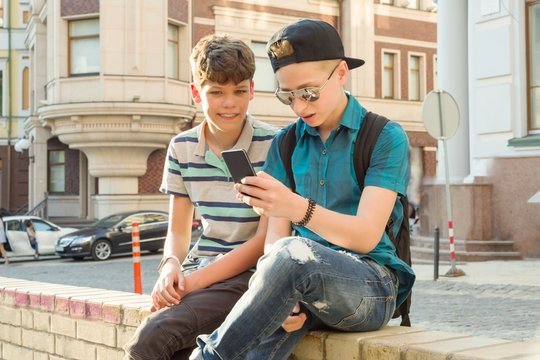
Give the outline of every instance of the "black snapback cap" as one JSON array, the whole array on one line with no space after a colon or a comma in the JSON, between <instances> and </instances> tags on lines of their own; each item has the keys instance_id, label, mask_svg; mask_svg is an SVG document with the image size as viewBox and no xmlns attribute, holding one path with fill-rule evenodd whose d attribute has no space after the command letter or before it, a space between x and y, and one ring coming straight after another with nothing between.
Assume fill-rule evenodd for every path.
<instances>
[{"instance_id":1,"label":"black snapback cap","mask_svg":"<svg viewBox=\"0 0 540 360\"><path fill-rule=\"evenodd\" d=\"M345 60L350 70L364 65L364 60L345 56L342 41L336 29L331 25L321 20L303 19L286 26L273 35L267 44L267 52L271 62L274 73L280 68L290 64L311 61L317 61L339 59ZM275 43L286 39L292 46L294 50L293 54L284 56L278 58L274 53L270 51L270 46Z\"/></svg>"}]
</instances>

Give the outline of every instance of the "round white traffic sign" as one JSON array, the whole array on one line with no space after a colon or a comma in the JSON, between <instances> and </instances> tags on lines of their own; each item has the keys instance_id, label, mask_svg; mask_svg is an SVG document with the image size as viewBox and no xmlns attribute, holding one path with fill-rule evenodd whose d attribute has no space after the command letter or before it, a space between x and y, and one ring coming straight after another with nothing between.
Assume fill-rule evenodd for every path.
<instances>
[{"instance_id":1,"label":"round white traffic sign","mask_svg":"<svg viewBox=\"0 0 540 360\"><path fill-rule=\"evenodd\" d=\"M459 110L456 102L452 96L447 92L443 90L433 90L425 98L422 109L422 119L425 127L429 134L435 138L440 139L449 139L455 134L459 125Z\"/></svg>"}]
</instances>

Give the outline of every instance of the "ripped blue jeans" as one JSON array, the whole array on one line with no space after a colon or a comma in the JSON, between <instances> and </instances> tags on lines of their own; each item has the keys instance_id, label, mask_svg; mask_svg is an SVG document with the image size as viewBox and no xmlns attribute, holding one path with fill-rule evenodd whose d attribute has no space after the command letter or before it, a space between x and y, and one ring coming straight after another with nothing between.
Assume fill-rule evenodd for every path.
<instances>
[{"instance_id":1,"label":"ripped blue jeans","mask_svg":"<svg viewBox=\"0 0 540 360\"><path fill-rule=\"evenodd\" d=\"M333 250L308 239L296 237L287 237L276 242L270 251L259 260L256 272L251 279L248 291L239 300L222 325L209 336L200 336L197 341L199 348L193 354L191 359L217 359L224 360L247 359L287 359L294 348L311 329L327 328L350 332L375 330L384 326L390 320L396 306L397 280L392 270L376 263L372 260ZM301 304L301 311L309 316L302 329L288 334L280 327L297 302Z\"/></svg>"}]
</instances>

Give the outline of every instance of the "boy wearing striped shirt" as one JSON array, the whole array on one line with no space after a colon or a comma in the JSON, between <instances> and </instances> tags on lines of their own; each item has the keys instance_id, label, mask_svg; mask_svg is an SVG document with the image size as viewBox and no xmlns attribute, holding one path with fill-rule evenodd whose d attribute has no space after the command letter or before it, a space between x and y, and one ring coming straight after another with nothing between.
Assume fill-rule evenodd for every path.
<instances>
[{"instance_id":1,"label":"boy wearing striped shirt","mask_svg":"<svg viewBox=\"0 0 540 360\"><path fill-rule=\"evenodd\" d=\"M221 151L233 148L242 148L246 150L256 171L262 168L269 148L277 128L254 119L247 113L248 105L254 94L253 79L255 68L254 56L249 46L240 40L224 35L210 35L200 40L194 48L190 57L193 79L191 90L194 101L201 105L205 118L201 124L176 136L170 143L160 191L170 194L169 217L169 228L164 247L164 256L159 268L160 274L152 292L152 313L139 327L131 340L126 346L126 359L188 359L198 334L211 332L220 325L236 302L247 289L252 269L263 252L267 220L257 215L251 207L237 200L230 175L221 156ZM195 206L201 216L204 231L195 246L189 252L192 219Z\"/></svg>"}]
</instances>

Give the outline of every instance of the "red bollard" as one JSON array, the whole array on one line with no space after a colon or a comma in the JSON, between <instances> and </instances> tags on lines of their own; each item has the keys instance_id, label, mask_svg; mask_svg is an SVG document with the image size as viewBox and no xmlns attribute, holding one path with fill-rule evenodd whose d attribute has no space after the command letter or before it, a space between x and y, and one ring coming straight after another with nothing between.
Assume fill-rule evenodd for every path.
<instances>
[{"instance_id":1,"label":"red bollard","mask_svg":"<svg viewBox=\"0 0 540 360\"><path fill-rule=\"evenodd\" d=\"M134 281L134 292L142 295L142 281L141 277L140 256L140 243L139 222L132 222L132 253L133 259Z\"/></svg>"}]
</instances>

